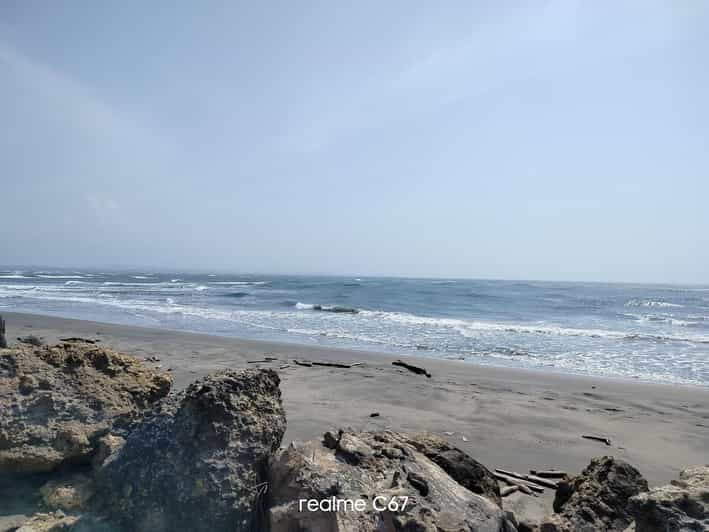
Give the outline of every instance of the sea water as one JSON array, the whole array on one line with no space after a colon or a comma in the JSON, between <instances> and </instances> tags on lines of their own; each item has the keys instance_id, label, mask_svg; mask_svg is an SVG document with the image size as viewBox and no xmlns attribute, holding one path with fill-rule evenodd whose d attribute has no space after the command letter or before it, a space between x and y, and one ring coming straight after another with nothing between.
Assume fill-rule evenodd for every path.
<instances>
[{"instance_id":1,"label":"sea water","mask_svg":"<svg viewBox=\"0 0 709 532\"><path fill-rule=\"evenodd\" d=\"M243 337L460 360L478 363L674 383L709 385L709 287L697 286L406 278L231 275L209 273L24 270L0 270L0 311L16 311L133 325Z\"/></svg>"}]
</instances>

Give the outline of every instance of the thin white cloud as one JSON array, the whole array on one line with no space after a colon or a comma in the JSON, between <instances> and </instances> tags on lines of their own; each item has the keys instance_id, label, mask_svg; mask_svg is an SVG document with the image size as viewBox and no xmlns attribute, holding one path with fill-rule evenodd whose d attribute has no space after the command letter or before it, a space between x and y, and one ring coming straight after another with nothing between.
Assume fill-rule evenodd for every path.
<instances>
[{"instance_id":1,"label":"thin white cloud","mask_svg":"<svg viewBox=\"0 0 709 532\"><path fill-rule=\"evenodd\" d=\"M668 35L681 34L683 25L691 20L691 10L659 4L650 9L643 3L631 3L606 7L573 0L551 0L538 5L503 12L496 20L488 20L473 27L468 35L436 48L421 46L418 56L375 81L352 86L348 89L332 95L313 116L303 116L286 134L284 144L286 149L307 154L323 150L351 132L369 128L386 127L387 123L435 110L452 102L479 97L489 92L523 84L529 77L562 75L572 66L595 62L624 53L631 55L648 47L660 45ZM579 41L588 41L587 46L579 47ZM370 79L366 72L361 74L361 79ZM637 20L637 25L629 24L629 20ZM627 16L618 17L621 11Z\"/></svg>"},{"instance_id":2,"label":"thin white cloud","mask_svg":"<svg viewBox=\"0 0 709 532\"><path fill-rule=\"evenodd\" d=\"M103 101L88 88L70 77L41 62L33 60L0 41L0 78L5 89L0 89L4 101L3 105L21 109L25 113L35 113L35 117L63 131L68 135L80 133L105 140L106 144L111 143L128 147L139 148L142 153L149 151L155 154L167 155L169 147L159 135L145 127L137 120ZM13 124L15 134L22 133L22 123Z\"/></svg>"}]
</instances>

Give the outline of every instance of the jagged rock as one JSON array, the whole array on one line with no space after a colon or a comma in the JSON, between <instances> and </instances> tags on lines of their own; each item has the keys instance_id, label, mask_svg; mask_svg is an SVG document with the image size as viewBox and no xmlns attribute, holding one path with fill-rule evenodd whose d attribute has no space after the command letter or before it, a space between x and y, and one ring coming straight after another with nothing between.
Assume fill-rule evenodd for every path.
<instances>
[{"instance_id":1,"label":"jagged rock","mask_svg":"<svg viewBox=\"0 0 709 532\"><path fill-rule=\"evenodd\" d=\"M280 452L271 462L271 501L270 518L271 532L315 532L440 531L512 532L516 528L495 502L472 492L457 482L413 445L410 436L387 431L356 433L341 431L326 434L322 442L294 443ZM375 509L392 500L397 506L381 511ZM309 511L307 499L318 505L316 511ZM362 504L359 509L353 504Z\"/></svg>"},{"instance_id":2,"label":"jagged rock","mask_svg":"<svg viewBox=\"0 0 709 532\"><path fill-rule=\"evenodd\" d=\"M635 468L627 463L609 456L593 458L589 465L578 476L559 482L553 505L556 514L545 519L541 526L541 532L586 532L623 531L632 523L633 517L627 512L628 498L648 490L648 483Z\"/></svg>"},{"instance_id":3,"label":"jagged rock","mask_svg":"<svg viewBox=\"0 0 709 532\"><path fill-rule=\"evenodd\" d=\"M517 521L517 525L518 532L539 532L540 526L548 511L549 501L547 497L533 497L517 490L510 495L503 498L503 507L505 511L513 513Z\"/></svg>"},{"instance_id":4,"label":"jagged rock","mask_svg":"<svg viewBox=\"0 0 709 532\"><path fill-rule=\"evenodd\" d=\"M93 468L98 469L108 457L120 450L125 443L125 439L120 436L112 434L108 434L98 439L95 452L92 458L92 464Z\"/></svg>"},{"instance_id":5,"label":"jagged rock","mask_svg":"<svg viewBox=\"0 0 709 532\"><path fill-rule=\"evenodd\" d=\"M54 510L61 510L71 512L83 511L87 509L87 503L93 494L93 481L88 477L81 474L77 474L67 477L48 481L40 489L40 493L45 507Z\"/></svg>"},{"instance_id":6,"label":"jagged rock","mask_svg":"<svg viewBox=\"0 0 709 532\"><path fill-rule=\"evenodd\" d=\"M79 520L77 516L68 516L61 511L57 511L52 513L39 513L34 515L15 531L18 532L58 532L71 531Z\"/></svg>"},{"instance_id":7,"label":"jagged rock","mask_svg":"<svg viewBox=\"0 0 709 532\"><path fill-rule=\"evenodd\" d=\"M282 406L278 374L271 370L230 370L211 375L193 383L184 392L160 402L131 433L120 450L109 457L97 473L96 509L107 515L126 531L234 531L261 530L266 509L267 466L270 456L279 447L285 428L285 414Z\"/></svg>"},{"instance_id":8,"label":"jagged rock","mask_svg":"<svg viewBox=\"0 0 709 532\"><path fill-rule=\"evenodd\" d=\"M25 337L18 337L17 340L18 342L38 347L42 346L44 342L43 342L41 338L34 335L29 335Z\"/></svg>"},{"instance_id":9,"label":"jagged rock","mask_svg":"<svg viewBox=\"0 0 709 532\"><path fill-rule=\"evenodd\" d=\"M1 315L0 318L0 349L3 349L8 347L8 346L6 338L6 325L4 320Z\"/></svg>"},{"instance_id":10,"label":"jagged rock","mask_svg":"<svg viewBox=\"0 0 709 532\"><path fill-rule=\"evenodd\" d=\"M136 358L97 346L78 344L66 344L53 347L38 347L20 346L0 351L0 474L27 474L51 471L64 462L88 462L95 448L98 438L112 429L117 431L124 430L152 403L168 394L171 384L171 376L144 367Z\"/></svg>"},{"instance_id":11,"label":"jagged rock","mask_svg":"<svg viewBox=\"0 0 709 532\"><path fill-rule=\"evenodd\" d=\"M637 495L631 498L629 502L629 510L636 520L636 532L689 532L709 530L709 465L682 470L678 480L672 481L671 485L653 488L648 492Z\"/></svg>"},{"instance_id":12,"label":"jagged rock","mask_svg":"<svg viewBox=\"0 0 709 532\"><path fill-rule=\"evenodd\" d=\"M407 441L428 458L438 465L456 481L474 493L481 495L495 502L500 506L502 505L498 481L486 467L459 449L452 446L445 440L433 434L427 433L421 433L408 437Z\"/></svg>"}]
</instances>

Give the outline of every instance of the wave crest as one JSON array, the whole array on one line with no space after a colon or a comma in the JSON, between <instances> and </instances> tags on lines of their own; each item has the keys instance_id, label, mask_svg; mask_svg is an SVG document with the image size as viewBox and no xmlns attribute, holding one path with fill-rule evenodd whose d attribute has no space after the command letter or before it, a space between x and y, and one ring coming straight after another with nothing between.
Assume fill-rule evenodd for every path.
<instances>
[{"instance_id":1,"label":"wave crest","mask_svg":"<svg viewBox=\"0 0 709 532\"><path fill-rule=\"evenodd\" d=\"M310 310L327 312L340 313L358 314L361 310L355 308L342 306L333 306L317 304L311 304L298 302L294 305L296 309L303 310Z\"/></svg>"},{"instance_id":2,"label":"wave crest","mask_svg":"<svg viewBox=\"0 0 709 532\"><path fill-rule=\"evenodd\" d=\"M670 308L681 308L685 305L663 301L643 300L632 299L625 303L625 307L647 307Z\"/></svg>"}]
</instances>

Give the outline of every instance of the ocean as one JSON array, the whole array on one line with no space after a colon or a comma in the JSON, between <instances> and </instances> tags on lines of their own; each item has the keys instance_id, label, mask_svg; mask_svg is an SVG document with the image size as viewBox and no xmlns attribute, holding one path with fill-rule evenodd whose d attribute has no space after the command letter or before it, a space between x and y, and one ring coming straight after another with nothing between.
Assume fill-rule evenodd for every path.
<instances>
[{"instance_id":1,"label":"ocean","mask_svg":"<svg viewBox=\"0 0 709 532\"><path fill-rule=\"evenodd\" d=\"M469 361L475 363L671 383L709 385L709 286L690 286L521 281L248 275L91 271L32 271L0 270L0 314L3 310L250 338L339 347Z\"/></svg>"}]
</instances>

